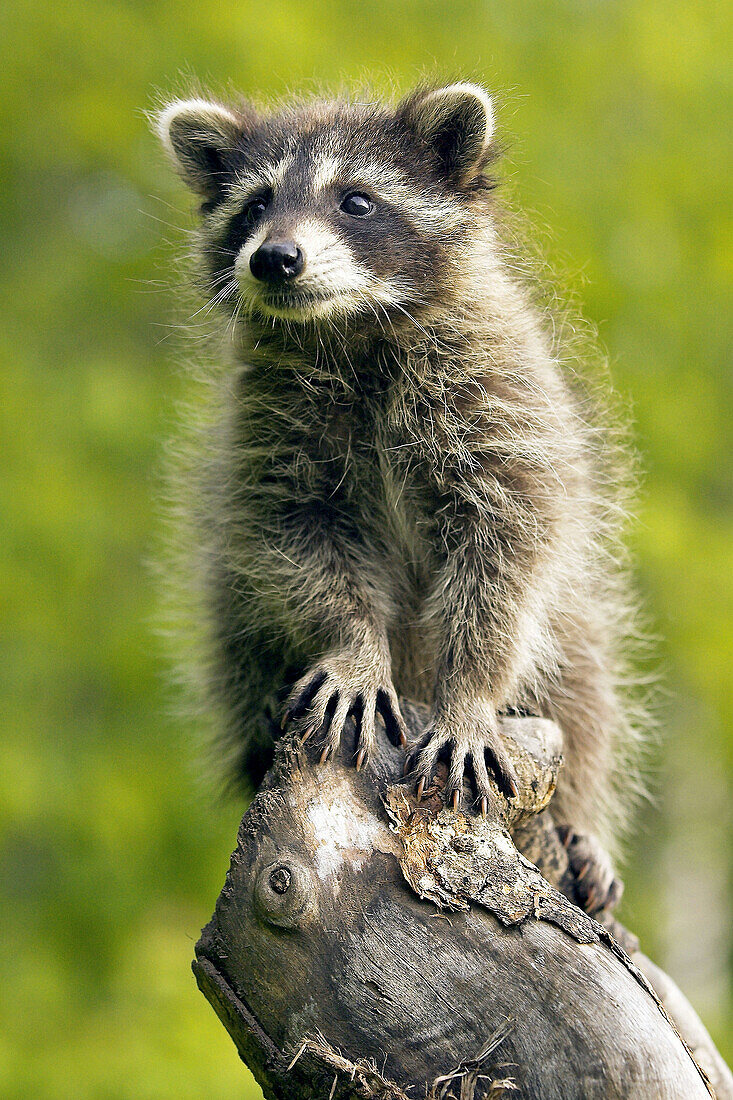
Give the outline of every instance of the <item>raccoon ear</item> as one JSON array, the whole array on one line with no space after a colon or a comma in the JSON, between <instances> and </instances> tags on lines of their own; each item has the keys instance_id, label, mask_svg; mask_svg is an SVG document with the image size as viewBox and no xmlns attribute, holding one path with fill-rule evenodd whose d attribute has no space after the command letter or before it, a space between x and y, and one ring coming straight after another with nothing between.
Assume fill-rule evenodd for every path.
<instances>
[{"instance_id":1,"label":"raccoon ear","mask_svg":"<svg viewBox=\"0 0 733 1100\"><path fill-rule=\"evenodd\" d=\"M494 115L491 97L479 85L461 82L411 98L404 106L404 119L436 153L446 175L464 183L470 181L478 172L494 132Z\"/></svg>"},{"instance_id":2,"label":"raccoon ear","mask_svg":"<svg viewBox=\"0 0 733 1100\"><path fill-rule=\"evenodd\" d=\"M214 202L221 198L226 180L231 176L233 154L243 135L243 124L232 111L218 104L200 99L175 100L163 110L155 118L155 127L164 147L173 159L180 174L189 187L209 201Z\"/></svg>"}]
</instances>

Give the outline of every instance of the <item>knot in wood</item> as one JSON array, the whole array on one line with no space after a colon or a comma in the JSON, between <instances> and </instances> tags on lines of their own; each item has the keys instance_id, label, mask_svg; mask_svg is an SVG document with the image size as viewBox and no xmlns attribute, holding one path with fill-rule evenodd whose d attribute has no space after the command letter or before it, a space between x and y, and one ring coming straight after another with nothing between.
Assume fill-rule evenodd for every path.
<instances>
[{"instance_id":1,"label":"knot in wood","mask_svg":"<svg viewBox=\"0 0 733 1100\"><path fill-rule=\"evenodd\" d=\"M270 884L274 892L281 895L287 892L291 884L291 872L284 866L278 866L270 873Z\"/></svg>"}]
</instances>

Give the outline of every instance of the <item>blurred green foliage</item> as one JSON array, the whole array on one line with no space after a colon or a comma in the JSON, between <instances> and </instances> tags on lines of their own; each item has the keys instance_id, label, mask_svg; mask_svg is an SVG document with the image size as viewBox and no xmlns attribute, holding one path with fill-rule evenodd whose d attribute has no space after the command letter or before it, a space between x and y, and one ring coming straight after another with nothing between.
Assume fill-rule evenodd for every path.
<instances>
[{"instance_id":1,"label":"blurred green foliage","mask_svg":"<svg viewBox=\"0 0 733 1100\"><path fill-rule=\"evenodd\" d=\"M169 172L142 115L157 93L186 90L190 73L219 88L229 81L244 93L272 95L370 74L378 86L406 88L425 71L482 80L501 94L501 129L510 147L505 169L513 194L550 228L547 247L609 349L618 388L632 408L646 479L633 537L642 587L657 630L669 688L661 746L652 754L654 802L643 812L631 851L624 916L653 956L679 978L729 1058L733 1055L730 913L732 722L731 384L726 306L732 264L725 135L731 43L723 7L690 0L522 0L253 2L236 5L71 0L63 5L5 4L0 15L0 173L3 180L0 365L4 536L0 550L4 630L0 696L6 711L0 754L0 865L6 965L0 992L0 1095L11 1098L171 1098L259 1096L187 970L194 942L223 881L241 808L217 804L197 777L192 730L166 715L165 665L156 633L156 587L145 562L155 554L158 481L164 439L174 430L176 401L190 385L174 366L182 351L166 325L177 317L171 256L183 247L189 204Z\"/></svg>"}]
</instances>

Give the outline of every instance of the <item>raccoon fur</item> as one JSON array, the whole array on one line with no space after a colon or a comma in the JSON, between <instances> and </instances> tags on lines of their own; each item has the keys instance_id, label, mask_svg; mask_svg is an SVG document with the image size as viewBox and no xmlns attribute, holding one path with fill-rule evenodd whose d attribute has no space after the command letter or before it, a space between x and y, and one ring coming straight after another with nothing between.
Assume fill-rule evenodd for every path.
<instances>
[{"instance_id":1,"label":"raccoon fur","mask_svg":"<svg viewBox=\"0 0 733 1100\"><path fill-rule=\"evenodd\" d=\"M303 100L269 112L202 99L176 100L157 115L157 130L183 179L202 201L196 247L198 277L227 329L232 355L216 377L218 420L211 428L194 486L210 629L208 682L224 716L223 754L232 773L258 782L272 758L273 731L282 719L323 744L323 761L336 748L349 715L358 722L357 767L379 736L378 715L395 743L405 739L399 696L429 703L433 720L410 758L413 780L422 792L440 758L448 763L447 800L484 811L491 796L490 772L509 796L515 780L496 716L509 710L551 717L565 733L565 759L553 814L573 832L597 834L611 849L631 802L628 748L636 740L623 685L623 655L629 643L629 602L616 532L619 510L615 446L572 376L545 310L537 306L506 245L492 167L497 155L491 98L475 84L419 89L395 105L347 98Z\"/></svg>"}]
</instances>

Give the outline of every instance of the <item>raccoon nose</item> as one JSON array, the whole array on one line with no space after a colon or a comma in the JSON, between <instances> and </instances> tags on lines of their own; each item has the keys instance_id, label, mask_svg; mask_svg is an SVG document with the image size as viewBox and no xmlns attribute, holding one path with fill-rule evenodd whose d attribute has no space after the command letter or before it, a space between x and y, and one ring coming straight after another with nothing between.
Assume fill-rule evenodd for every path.
<instances>
[{"instance_id":1,"label":"raccoon nose","mask_svg":"<svg viewBox=\"0 0 733 1100\"><path fill-rule=\"evenodd\" d=\"M266 241L253 253L250 259L250 269L254 277L260 281L272 283L294 278L301 273L304 267L304 257L300 248L293 241Z\"/></svg>"}]
</instances>

